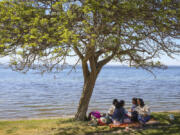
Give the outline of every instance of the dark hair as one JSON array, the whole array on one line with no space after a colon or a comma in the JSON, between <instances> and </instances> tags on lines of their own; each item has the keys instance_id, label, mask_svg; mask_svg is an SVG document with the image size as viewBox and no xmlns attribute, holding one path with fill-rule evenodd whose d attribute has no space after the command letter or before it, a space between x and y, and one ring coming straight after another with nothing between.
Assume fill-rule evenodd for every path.
<instances>
[{"instance_id":1,"label":"dark hair","mask_svg":"<svg viewBox=\"0 0 180 135\"><path fill-rule=\"evenodd\" d=\"M137 98L132 98L132 102L133 100L136 106L138 105L137 102Z\"/></svg>"},{"instance_id":2,"label":"dark hair","mask_svg":"<svg viewBox=\"0 0 180 135\"><path fill-rule=\"evenodd\" d=\"M115 98L112 103L114 105L116 105L118 102L117 98L116 100Z\"/></svg>"},{"instance_id":3,"label":"dark hair","mask_svg":"<svg viewBox=\"0 0 180 135\"><path fill-rule=\"evenodd\" d=\"M120 100L120 102L117 102L115 106L116 108L120 108L124 106L125 102L124 100Z\"/></svg>"},{"instance_id":4,"label":"dark hair","mask_svg":"<svg viewBox=\"0 0 180 135\"><path fill-rule=\"evenodd\" d=\"M115 106L116 108L120 108L121 106L120 102L117 102Z\"/></svg>"},{"instance_id":5,"label":"dark hair","mask_svg":"<svg viewBox=\"0 0 180 135\"><path fill-rule=\"evenodd\" d=\"M125 103L125 101L124 100L120 100L120 102L119 102L121 107L123 107Z\"/></svg>"},{"instance_id":6,"label":"dark hair","mask_svg":"<svg viewBox=\"0 0 180 135\"><path fill-rule=\"evenodd\" d=\"M145 104L144 103L143 99L139 98L138 100L140 101L140 107L144 107Z\"/></svg>"}]
</instances>

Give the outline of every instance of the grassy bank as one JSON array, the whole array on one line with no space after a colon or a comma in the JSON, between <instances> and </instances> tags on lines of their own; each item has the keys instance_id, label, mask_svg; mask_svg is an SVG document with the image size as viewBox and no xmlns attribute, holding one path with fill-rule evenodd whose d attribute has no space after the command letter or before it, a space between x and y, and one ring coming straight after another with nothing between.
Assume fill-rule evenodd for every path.
<instances>
[{"instance_id":1,"label":"grassy bank","mask_svg":"<svg viewBox=\"0 0 180 135\"><path fill-rule=\"evenodd\" d=\"M147 126L143 128L137 129L131 129L127 131L123 129L117 128L109 128L109 126L96 126L98 127L92 126L88 126L88 122L82 122L74 121L74 120L70 118L52 119L32 120L27 120L7 121L0 121L0 135L82 135L107 135L105 134L109 135L114 134L112 135L120 134L124 135L125 134L129 134L134 135L132 134L145 135L160 135L158 134L167 135L180 135L180 113L176 112L177 113L170 113L175 115L175 120L170 122L169 118L168 113L153 113L153 115L156 119L160 121L160 124L152 126Z\"/></svg>"}]
</instances>

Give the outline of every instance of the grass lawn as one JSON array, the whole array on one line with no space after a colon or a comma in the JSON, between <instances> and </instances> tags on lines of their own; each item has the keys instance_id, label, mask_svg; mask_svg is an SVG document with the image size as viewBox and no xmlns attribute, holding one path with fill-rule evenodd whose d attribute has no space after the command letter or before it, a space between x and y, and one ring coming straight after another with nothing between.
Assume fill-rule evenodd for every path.
<instances>
[{"instance_id":1,"label":"grass lawn","mask_svg":"<svg viewBox=\"0 0 180 135\"><path fill-rule=\"evenodd\" d=\"M160 121L160 124L152 126L147 126L143 128L135 129L131 129L127 131L125 129L115 128L109 128L109 126L88 126L88 122L84 122L74 121L73 119L69 118L52 119L32 120L27 120L7 121L0 121L0 135L105 135L122 135L127 135L125 134L134 135L180 135L180 113L170 113L175 115L175 120L170 122L169 118L168 113L153 113L153 115L156 119Z\"/></svg>"}]
</instances>

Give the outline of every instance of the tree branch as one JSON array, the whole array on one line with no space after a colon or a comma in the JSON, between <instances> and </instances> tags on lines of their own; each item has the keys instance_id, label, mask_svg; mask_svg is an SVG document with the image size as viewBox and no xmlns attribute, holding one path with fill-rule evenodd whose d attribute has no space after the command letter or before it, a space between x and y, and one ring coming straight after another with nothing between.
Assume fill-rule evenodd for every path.
<instances>
[{"instance_id":1,"label":"tree branch","mask_svg":"<svg viewBox=\"0 0 180 135\"><path fill-rule=\"evenodd\" d=\"M82 54L76 46L74 46L73 49L77 55L78 55L81 60L85 59L84 58L83 54Z\"/></svg>"},{"instance_id":2,"label":"tree branch","mask_svg":"<svg viewBox=\"0 0 180 135\"><path fill-rule=\"evenodd\" d=\"M82 60L82 66L84 79L84 82L86 82L88 78L90 73L89 70L87 62L83 62Z\"/></svg>"},{"instance_id":3,"label":"tree branch","mask_svg":"<svg viewBox=\"0 0 180 135\"><path fill-rule=\"evenodd\" d=\"M102 67L106 64L114 57L116 53L114 52L112 52L112 54L106 58L98 62L97 67L97 75L99 73Z\"/></svg>"}]
</instances>

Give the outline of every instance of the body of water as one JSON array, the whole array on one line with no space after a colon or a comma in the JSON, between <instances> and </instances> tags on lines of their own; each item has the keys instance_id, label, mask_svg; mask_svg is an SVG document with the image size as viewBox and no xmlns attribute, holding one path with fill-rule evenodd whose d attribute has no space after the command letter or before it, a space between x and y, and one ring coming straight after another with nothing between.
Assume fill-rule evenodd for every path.
<instances>
[{"instance_id":1,"label":"body of water","mask_svg":"<svg viewBox=\"0 0 180 135\"><path fill-rule=\"evenodd\" d=\"M0 66L0 119L28 118L39 117L50 117L59 116L74 115L77 109L78 103L80 98L83 85L83 78L82 71L80 67L78 68L70 74L67 73L72 69L68 68L61 72L56 74L52 73L47 73L43 75L39 74L34 71L31 71L26 74L15 72L8 68L4 68L4 66ZM108 66L103 68L97 80L91 100L89 107L89 111L95 110L99 110L101 112L106 112L111 104L113 99L116 98L120 100L122 99L126 101L126 108L131 107L131 99L134 97L139 97L144 99L146 104L150 106L152 111L157 111L180 110L180 67L170 67L166 70L162 70L158 69L154 70L157 78L154 78L153 75L146 71L138 69L125 67L113 66Z\"/></svg>"}]
</instances>

